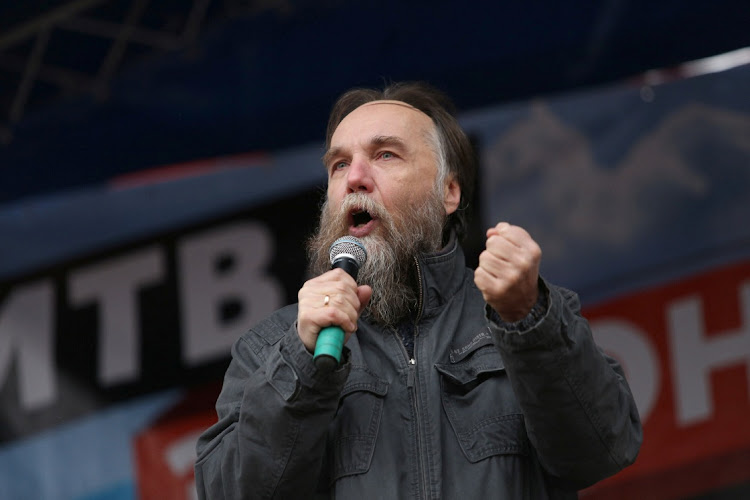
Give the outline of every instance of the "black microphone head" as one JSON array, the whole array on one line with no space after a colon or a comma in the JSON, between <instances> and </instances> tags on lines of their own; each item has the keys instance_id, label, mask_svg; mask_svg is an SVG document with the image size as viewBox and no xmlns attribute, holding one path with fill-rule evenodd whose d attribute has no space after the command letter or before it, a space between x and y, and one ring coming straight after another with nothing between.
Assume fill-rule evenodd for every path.
<instances>
[{"instance_id":1,"label":"black microphone head","mask_svg":"<svg viewBox=\"0 0 750 500\"><path fill-rule=\"evenodd\" d=\"M329 257L333 267L337 261L344 258L353 260L358 270L364 264L367 258L367 253L364 244L360 239L353 236L344 236L333 242L330 248Z\"/></svg>"}]
</instances>

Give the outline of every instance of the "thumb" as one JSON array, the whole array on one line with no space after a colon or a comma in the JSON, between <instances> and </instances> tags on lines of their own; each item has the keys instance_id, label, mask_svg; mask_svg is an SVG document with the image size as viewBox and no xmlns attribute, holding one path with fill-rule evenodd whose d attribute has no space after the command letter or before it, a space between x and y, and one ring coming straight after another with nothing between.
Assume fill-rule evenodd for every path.
<instances>
[{"instance_id":1,"label":"thumb","mask_svg":"<svg viewBox=\"0 0 750 500\"><path fill-rule=\"evenodd\" d=\"M362 285L357 287L357 294L360 304L359 313L361 313L368 304L373 292L371 287L368 285Z\"/></svg>"}]
</instances>

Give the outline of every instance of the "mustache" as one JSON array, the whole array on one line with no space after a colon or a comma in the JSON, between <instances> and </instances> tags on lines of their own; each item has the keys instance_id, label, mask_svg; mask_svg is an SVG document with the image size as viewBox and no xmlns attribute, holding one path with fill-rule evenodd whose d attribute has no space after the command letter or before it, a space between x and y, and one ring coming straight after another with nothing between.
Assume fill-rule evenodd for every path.
<instances>
[{"instance_id":1,"label":"mustache","mask_svg":"<svg viewBox=\"0 0 750 500\"><path fill-rule=\"evenodd\" d=\"M344 198L336 216L347 220L350 213L354 211L366 211L373 218L385 219L390 216L384 206L371 198L364 193L356 192L348 195Z\"/></svg>"}]
</instances>

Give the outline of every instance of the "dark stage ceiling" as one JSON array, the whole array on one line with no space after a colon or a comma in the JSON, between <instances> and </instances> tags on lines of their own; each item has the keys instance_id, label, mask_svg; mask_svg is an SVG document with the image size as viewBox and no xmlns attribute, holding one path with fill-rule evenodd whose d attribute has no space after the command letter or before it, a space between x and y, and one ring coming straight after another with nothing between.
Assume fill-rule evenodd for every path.
<instances>
[{"instance_id":1,"label":"dark stage ceiling","mask_svg":"<svg viewBox=\"0 0 750 500\"><path fill-rule=\"evenodd\" d=\"M354 85L380 85L387 80L424 79L447 92L462 110L542 96L622 80L654 68L674 67L680 63L750 46L750 4L747 0L597 1L460 2L452 1L376 1L108 0L4 1L0 5L0 203L72 186L101 182L129 171L207 157L281 148L321 139L328 109L338 93Z\"/></svg>"}]
</instances>

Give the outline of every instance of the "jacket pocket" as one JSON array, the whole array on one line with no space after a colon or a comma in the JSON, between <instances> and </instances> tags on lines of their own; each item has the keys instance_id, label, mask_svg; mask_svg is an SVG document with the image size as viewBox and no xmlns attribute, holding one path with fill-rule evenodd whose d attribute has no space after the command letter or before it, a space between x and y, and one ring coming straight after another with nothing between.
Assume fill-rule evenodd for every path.
<instances>
[{"instance_id":1,"label":"jacket pocket","mask_svg":"<svg viewBox=\"0 0 750 500\"><path fill-rule=\"evenodd\" d=\"M508 454L529 455L529 443L526 433L523 415L514 394L501 357L494 346L488 345L478 349L454 363L437 364L436 368L441 375L441 396L444 409L464 454L469 461L474 463L494 455Z\"/></svg>"},{"instance_id":2,"label":"jacket pocket","mask_svg":"<svg viewBox=\"0 0 750 500\"><path fill-rule=\"evenodd\" d=\"M388 383L371 373L364 367L353 366L341 395L339 408L330 428L328 443L328 456L330 460L330 484L345 476L367 472L370 466L379 429L382 411L383 399L387 392Z\"/></svg>"}]
</instances>

